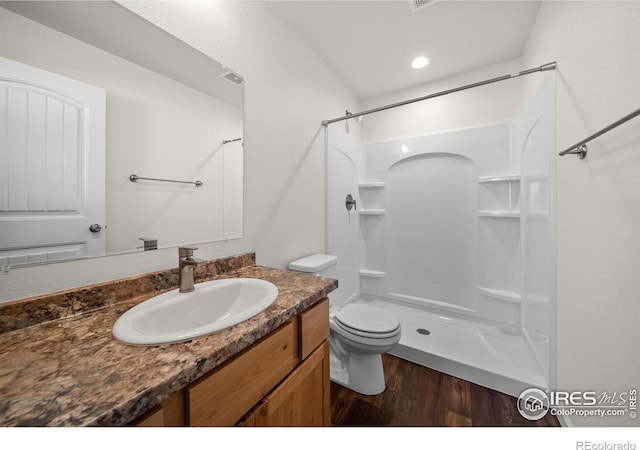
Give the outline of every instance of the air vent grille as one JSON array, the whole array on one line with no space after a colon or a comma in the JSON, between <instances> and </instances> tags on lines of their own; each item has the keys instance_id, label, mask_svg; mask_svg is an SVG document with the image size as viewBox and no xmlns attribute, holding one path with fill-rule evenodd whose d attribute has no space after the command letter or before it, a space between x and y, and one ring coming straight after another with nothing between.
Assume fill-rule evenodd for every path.
<instances>
[{"instance_id":1,"label":"air vent grille","mask_svg":"<svg viewBox=\"0 0 640 450\"><path fill-rule=\"evenodd\" d=\"M223 78L232 83L236 85L241 85L243 82L243 77L238 74L232 71L228 71L220 75Z\"/></svg>"}]
</instances>

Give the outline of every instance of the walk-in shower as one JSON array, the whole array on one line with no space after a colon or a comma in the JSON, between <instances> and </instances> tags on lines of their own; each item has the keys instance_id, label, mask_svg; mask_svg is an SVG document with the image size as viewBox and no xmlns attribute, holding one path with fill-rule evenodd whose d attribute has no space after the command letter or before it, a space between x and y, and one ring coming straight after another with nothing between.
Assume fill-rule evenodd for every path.
<instances>
[{"instance_id":1,"label":"walk-in shower","mask_svg":"<svg viewBox=\"0 0 640 450\"><path fill-rule=\"evenodd\" d=\"M458 377L516 396L527 386L548 387L554 378L555 279L554 206L554 76L546 74L538 92L520 116L508 122L380 142L362 143L341 123L327 125L327 252L338 256L339 289L332 296L333 308L351 302L369 302L395 314L401 320L402 338L392 354ZM350 194L356 208L347 209L345 202Z\"/></svg>"}]
</instances>

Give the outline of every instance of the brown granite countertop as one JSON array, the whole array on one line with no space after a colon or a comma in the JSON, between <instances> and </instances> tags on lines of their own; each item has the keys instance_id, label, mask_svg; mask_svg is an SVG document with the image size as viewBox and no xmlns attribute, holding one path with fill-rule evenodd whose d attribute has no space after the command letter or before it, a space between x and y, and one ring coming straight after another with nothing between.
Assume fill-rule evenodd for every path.
<instances>
[{"instance_id":1,"label":"brown granite countertop","mask_svg":"<svg viewBox=\"0 0 640 450\"><path fill-rule=\"evenodd\" d=\"M112 337L112 327L117 318L131 307L157 293L142 295L75 315L0 333L0 426L95 426L124 425L240 352L299 313L317 302L338 286L336 280L248 264L217 275L212 278L232 278L239 277L258 278L270 281L279 288L279 297L267 310L240 324L188 342L158 346L132 346L121 343Z\"/></svg>"}]
</instances>

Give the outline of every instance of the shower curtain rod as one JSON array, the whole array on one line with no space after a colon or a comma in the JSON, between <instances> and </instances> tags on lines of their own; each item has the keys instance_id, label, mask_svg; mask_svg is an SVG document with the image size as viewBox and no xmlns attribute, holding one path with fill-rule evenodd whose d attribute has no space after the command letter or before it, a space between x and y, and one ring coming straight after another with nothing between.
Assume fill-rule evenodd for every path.
<instances>
[{"instance_id":1,"label":"shower curtain rod","mask_svg":"<svg viewBox=\"0 0 640 450\"><path fill-rule=\"evenodd\" d=\"M437 97L460 91L485 85L538 72L553 70L558 66L555 61L530 69L470 84L455 88L442 91L424 96L411 99L356 113L348 113L344 116L328 120L322 122L322 126L327 126L332 123L355 118L377 112Z\"/></svg>"}]
</instances>

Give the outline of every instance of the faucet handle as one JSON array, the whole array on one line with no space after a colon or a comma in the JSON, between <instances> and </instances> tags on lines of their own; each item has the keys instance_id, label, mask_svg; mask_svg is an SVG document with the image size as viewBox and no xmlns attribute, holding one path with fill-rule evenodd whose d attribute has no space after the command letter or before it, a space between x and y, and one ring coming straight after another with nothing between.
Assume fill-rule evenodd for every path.
<instances>
[{"instance_id":1,"label":"faucet handle","mask_svg":"<svg viewBox=\"0 0 640 450\"><path fill-rule=\"evenodd\" d=\"M195 247L186 246L184 247L180 247L178 248L179 252L179 257L189 257L193 256L193 252L199 248Z\"/></svg>"}]
</instances>

